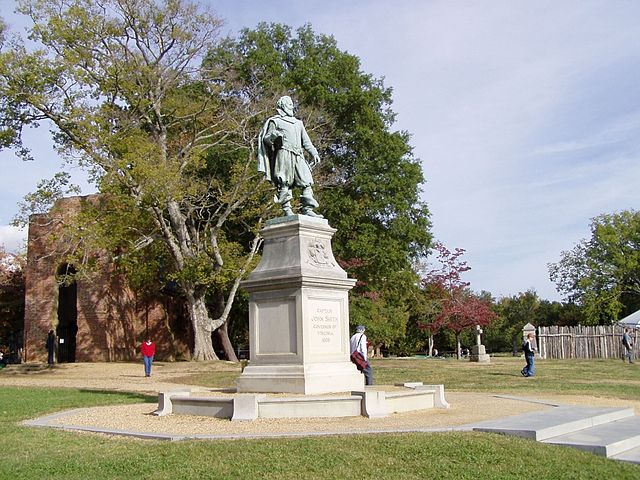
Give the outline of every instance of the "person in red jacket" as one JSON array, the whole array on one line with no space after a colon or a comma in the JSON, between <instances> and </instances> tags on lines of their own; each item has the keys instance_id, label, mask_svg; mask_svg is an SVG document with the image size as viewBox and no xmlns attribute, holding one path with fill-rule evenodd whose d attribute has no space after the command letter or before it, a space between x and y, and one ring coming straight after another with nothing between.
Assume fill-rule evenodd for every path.
<instances>
[{"instance_id":1,"label":"person in red jacket","mask_svg":"<svg viewBox=\"0 0 640 480\"><path fill-rule=\"evenodd\" d=\"M153 360L155 353L155 345L150 338L146 338L148 339L142 343L141 349L141 353L143 357L144 366L145 370L145 376L150 378L151 372L151 368Z\"/></svg>"}]
</instances>

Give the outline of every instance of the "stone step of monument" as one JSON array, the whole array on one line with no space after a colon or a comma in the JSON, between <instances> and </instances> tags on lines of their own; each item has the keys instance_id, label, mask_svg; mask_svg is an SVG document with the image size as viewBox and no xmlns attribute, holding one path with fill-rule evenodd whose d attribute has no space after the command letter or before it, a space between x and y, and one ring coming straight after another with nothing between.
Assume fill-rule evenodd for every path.
<instances>
[{"instance_id":1,"label":"stone step of monument","mask_svg":"<svg viewBox=\"0 0 640 480\"><path fill-rule=\"evenodd\" d=\"M312 395L285 394L271 395L260 393L238 393L222 396L211 395L199 396L188 390L175 390L159 392L158 407L154 414L158 416L173 414L208 416L238 420L254 420L258 418L306 418L363 416L370 417L384 417L395 413L437 408L450 408L444 397L444 385L424 385L419 382L414 382L401 389L394 387L367 387L363 390L340 394Z\"/></svg>"},{"instance_id":2,"label":"stone step of monument","mask_svg":"<svg viewBox=\"0 0 640 480\"><path fill-rule=\"evenodd\" d=\"M620 454L626 451L640 447L640 417L634 416L561 435L544 440L545 443L568 446L588 451L604 456L609 457Z\"/></svg>"},{"instance_id":3,"label":"stone step of monument","mask_svg":"<svg viewBox=\"0 0 640 480\"><path fill-rule=\"evenodd\" d=\"M473 430L522 437L540 441L603 424L635 416L633 408L584 407L574 406L561 406L546 410L481 422L473 425Z\"/></svg>"},{"instance_id":4,"label":"stone step of monument","mask_svg":"<svg viewBox=\"0 0 640 480\"><path fill-rule=\"evenodd\" d=\"M637 447L630 449L616 455L612 455L610 458L617 460L640 464L640 447Z\"/></svg>"}]
</instances>

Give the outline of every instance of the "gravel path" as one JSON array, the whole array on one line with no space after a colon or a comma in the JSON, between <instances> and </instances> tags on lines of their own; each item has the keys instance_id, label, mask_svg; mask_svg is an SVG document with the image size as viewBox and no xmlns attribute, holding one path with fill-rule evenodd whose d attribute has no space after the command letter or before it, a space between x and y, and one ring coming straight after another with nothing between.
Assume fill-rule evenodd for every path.
<instances>
[{"instance_id":1,"label":"gravel path","mask_svg":"<svg viewBox=\"0 0 640 480\"><path fill-rule=\"evenodd\" d=\"M172 415L161 417L151 415L156 408L156 404L97 407L77 410L71 414L49 421L53 424L174 435L191 435L250 436L332 432L400 431L453 428L489 419L550 408L549 404L532 402L484 393L451 392L445 391L445 396L452 408L446 410L434 409L398 414L379 419L370 419L363 417L306 419L261 419L251 422L237 422L207 417ZM185 388L196 389L204 393L216 390L189 385L189 377L238 371L237 365L225 362L186 363L155 363L151 377L145 379L142 365L127 363L82 363L58 365L52 368L35 365L11 366L0 372L0 386L15 386L70 387L88 389L135 392L156 395L158 391ZM640 412L640 401L624 401L584 396L553 396L545 395L536 400L552 403L634 407Z\"/></svg>"},{"instance_id":2,"label":"gravel path","mask_svg":"<svg viewBox=\"0 0 640 480\"><path fill-rule=\"evenodd\" d=\"M100 390L131 392L156 395L159 391L180 388L198 388L186 383L181 383L179 379L188 379L189 376L209 374L213 376L221 372L241 372L236 364L228 362L154 362L151 377L145 377L143 363L113 363L77 363L57 364L51 368L41 364L10 365L0 372L0 385L82 388Z\"/></svg>"}]
</instances>

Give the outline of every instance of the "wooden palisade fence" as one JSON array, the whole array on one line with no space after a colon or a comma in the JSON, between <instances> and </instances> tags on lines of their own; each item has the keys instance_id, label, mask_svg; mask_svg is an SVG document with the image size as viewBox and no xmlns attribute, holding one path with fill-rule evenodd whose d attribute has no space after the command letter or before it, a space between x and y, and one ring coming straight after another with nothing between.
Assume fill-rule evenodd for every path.
<instances>
[{"instance_id":1,"label":"wooden palisade fence","mask_svg":"<svg viewBox=\"0 0 640 480\"><path fill-rule=\"evenodd\" d=\"M624 351L621 340L624 329L618 325L605 326L539 327L537 338L539 353L542 358L557 359L580 358L622 358ZM633 330L630 333L634 343L634 352L637 359L640 351L638 343L638 332Z\"/></svg>"}]
</instances>

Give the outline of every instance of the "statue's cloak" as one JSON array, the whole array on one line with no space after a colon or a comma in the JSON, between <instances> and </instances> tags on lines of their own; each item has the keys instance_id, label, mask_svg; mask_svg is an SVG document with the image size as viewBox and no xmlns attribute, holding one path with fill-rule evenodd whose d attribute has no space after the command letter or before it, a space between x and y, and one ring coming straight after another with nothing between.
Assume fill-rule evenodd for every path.
<instances>
[{"instance_id":1,"label":"statue's cloak","mask_svg":"<svg viewBox=\"0 0 640 480\"><path fill-rule=\"evenodd\" d=\"M257 159L258 165L257 170L264 173L266 181L272 181L272 173L274 169L275 160L277 152L269 145L265 144L264 139L267 133L270 122L283 116L277 115L269 118L265 123L258 137L258 144Z\"/></svg>"}]
</instances>

